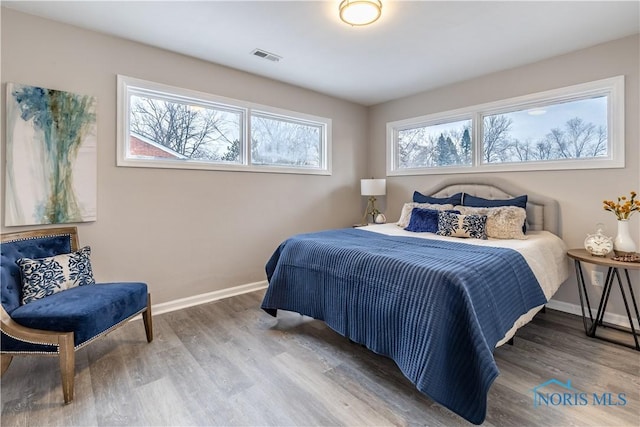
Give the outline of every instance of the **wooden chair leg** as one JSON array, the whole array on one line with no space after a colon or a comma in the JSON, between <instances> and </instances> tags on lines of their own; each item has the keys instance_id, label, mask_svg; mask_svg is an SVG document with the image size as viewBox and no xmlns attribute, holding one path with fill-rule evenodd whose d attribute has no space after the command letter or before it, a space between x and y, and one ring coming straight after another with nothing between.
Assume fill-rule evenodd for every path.
<instances>
[{"instance_id":1,"label":"wooden chair leg","mask_svg":"<svg viewBox=\"0 0 640 427\"><path fill-rule=\"evenodd\" d=\"M74 340L74 336L73 332L60 335L59 341L59 358L62 381L62 386L65 404L69 403L73 400L74 396L75 359Z\"/></svg>"},{"instance_id":2,"label":"wooden chair leg","mask_svg":"<svg viewBox=\"0 0 640 427\"><path fill-rule=\"evenodd\" d=\"M2 354L1 357L1 368L0 375L3 375L6 371L11 363L13 356L8 354Z\"/></svg>"},{"instance_id":3,"label":"wooden chair leg","mask_svg":"<svg viewBox=\"0 0 640 427\"><path fill-rule=\"evenodd\" d=\"M147 309L142 314L147 340L150 343L153 339L153 327L152 323L151 304L151 297L149 293L148 296Z\"/></svg>"}]
</instances>

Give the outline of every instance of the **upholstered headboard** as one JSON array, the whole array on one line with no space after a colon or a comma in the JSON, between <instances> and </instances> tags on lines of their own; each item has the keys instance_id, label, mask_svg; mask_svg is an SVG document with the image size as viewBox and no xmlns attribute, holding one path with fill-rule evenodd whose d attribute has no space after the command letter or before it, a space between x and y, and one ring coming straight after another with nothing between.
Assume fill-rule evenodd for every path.
<instances>
[{"instance_id":1,"label":"upholstered headboard","mask_svg":"<svg viewBox=\"0 0 640 427\"><path fill-rule=\"evenodd\" d=\"M529 230L546 230L560 236L559 206L557 201L548 197L537 194L519 187L499 178L462 177L442 180L438 185L421 193L439 197L451 196L460 192L489 199L507 199L527 194L528 198L527 205L527 222Z\"/></svg>"}]
</instances>

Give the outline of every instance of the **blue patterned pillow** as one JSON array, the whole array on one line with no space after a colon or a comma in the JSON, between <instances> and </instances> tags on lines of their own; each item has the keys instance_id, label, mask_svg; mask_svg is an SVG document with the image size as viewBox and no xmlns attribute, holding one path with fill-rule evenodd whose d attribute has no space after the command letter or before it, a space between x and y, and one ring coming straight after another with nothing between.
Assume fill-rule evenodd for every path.
<instances>
[{"instance_id":1,"label":"blue patterned pillow","mask_svg":"<svg viewBox=\"0 0 640 427\"><path fill-rule=\"evenodd\" d=\"M418 208L413 208L409 223L405 230L415 232L427 232L436 233L438 230L438 214L439 210ZM451 210L447 210L447 212L460 213L460 211Z\"/></svg>"},{"instance_id":2,"label":"blue patterned pillow","mask_svg":"<svg viewBox=\"0 0 640 427\"><path fill-rule=\"evenodd\" d=\"M74 287L95 284L90 261L90 247L86 246L76 252L58 255L53 257L36 259L22 258L15 261L21 269L22 277L22 305Z\"/></svg>"},{"instance_id":3,"label":"blue patterned pillow","mask_svg":"<svg viewBox=\"0 0 640 427\"><path fill-rule=\"evenodd\" d=\"M438 229L437 234L444 236L468 238L487 239L486 228L487 215L463 215L441 210L438 214Z\"/></svg>"}]
</instances>

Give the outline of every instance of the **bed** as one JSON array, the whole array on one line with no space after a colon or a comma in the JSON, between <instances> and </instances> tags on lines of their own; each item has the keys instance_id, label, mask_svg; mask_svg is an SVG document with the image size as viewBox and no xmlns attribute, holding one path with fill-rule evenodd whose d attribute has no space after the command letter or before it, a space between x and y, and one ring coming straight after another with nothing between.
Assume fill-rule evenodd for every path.
<instances>
[{"instance_id":1,"label":"bed","mask_svg":"<svg viewBox=\"0 0 640 427\"><path fill-rule=\"evenodd\" d=\"M445 202L438 209L438 233L409 231L397 223L323 231L292 236L278 246L265 267L269 283L261 308L275 317L278 310L292 311L321 320L338 333L378 353L393 359L403 373L421 392L474 424L481 424L486 416L488 390L499 373L493 354L495 348L509 341L519 328L531 320L569 276L569 264L564 243L559 237L558 204L553 199L522 190L506 182L498 181L473 182L456 180L443 182L436 188L423 193L439 200L461 197L460 205L445 209ZM442 235L443 218L454 217L462 224L463 210L468 218L487 220L497 209L475 211L464 207L464 197L471 203L475 200L513 200L524 195L528 196L522 208L524 237L514 238L464 239ZM420 213L434 214L432 210L419 211L411 208L412 221ZM489 211L486 216L469 214Z\"/></svg>"}]
</instances>

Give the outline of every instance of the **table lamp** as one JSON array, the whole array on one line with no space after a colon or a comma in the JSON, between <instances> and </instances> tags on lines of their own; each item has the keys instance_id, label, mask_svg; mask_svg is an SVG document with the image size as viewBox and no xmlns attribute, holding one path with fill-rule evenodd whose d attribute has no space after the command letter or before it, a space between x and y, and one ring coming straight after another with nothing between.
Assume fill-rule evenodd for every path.
<instances>
[{"instance_id":1,"label":"table lamp","mask_svg":"<svg viewBox=\"0 0 640 427\"><path fill-rule=\"evenodd\" d=\"M361 179L361 196L369 196L368 202L362 220L362 224L367 224L367 216L371 214L371 222L375 224L375 218L380 212L375 206L376 196L381 196L386 195L386 179L375 179Z\"/></svg>"}]
</instances>

